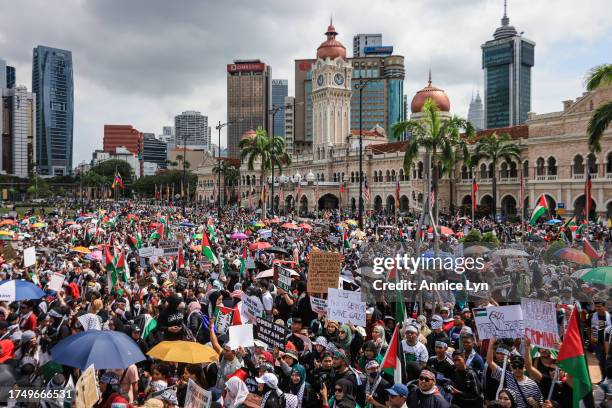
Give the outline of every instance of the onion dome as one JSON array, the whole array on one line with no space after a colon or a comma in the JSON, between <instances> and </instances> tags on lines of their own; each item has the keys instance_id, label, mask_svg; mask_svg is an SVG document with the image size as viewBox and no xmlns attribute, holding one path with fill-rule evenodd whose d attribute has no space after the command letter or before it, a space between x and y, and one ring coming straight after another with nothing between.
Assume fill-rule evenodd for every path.
<instances>
[{"instance_id":1,"label":"onion dome","mask_svg":"<svg viewBox=\"0 0 612 408\"><path fill-rule=\"evenodd\" d=\"M245 131L241 137L240 140L253 139L257 136L257 132L252 129L248 129L250 130Z\"/></svg>"},{"instance_id":2,"label":"onion dome","mask_svg":"<svg viewBox=\"0 0 612 408\"><path fill-rule=\"evenodd\" d=\"M311 169L308 174L306 176L306 181L310 183L310 182L314 182L315 178L315 176Z\"/></svg>"},{"instance_id":3,"label":"onion dome","mask_svg":"<svg viewBox=\"0 0 612 408\"><path fill-rule=\"evenodd\" d=\"M346 49L343 44L336 40L335 38L338 34L335 29L331 21L325 34L327 36L327 40L320 44L317 50L317 58L324 59L328 58L333 59L340 57L346 60Z\"/></svg>"},{"instance_id":4,"label":"onion dome","mask_svg":"<svg viewBox=\"0 0 612 408\"><path fill-rule=\"evenodd\" d=\"M417 113L421 111L425 102L428 98L432 99L440 110L444 112L450 112L450 101L445 91L432 85L431 76L431 72L430 74L427 86L417 92L413 98L411 104L411 109L412 113Z\"/></svg>"}]
</instances>

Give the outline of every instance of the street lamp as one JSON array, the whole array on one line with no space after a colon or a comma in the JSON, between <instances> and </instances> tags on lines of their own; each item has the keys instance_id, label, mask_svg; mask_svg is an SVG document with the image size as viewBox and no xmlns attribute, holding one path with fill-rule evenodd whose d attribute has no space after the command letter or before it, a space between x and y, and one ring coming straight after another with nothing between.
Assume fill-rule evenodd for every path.
<instances>
[{"instance_id":1,"label":"street lamp","mask_svg":"<svg viewBox=\"0 0 612 408\"><path fill-rule=\"evenodd\" d=\"M183 169L182 186L181 193L183 193L185 187L186 189L186 146L187 134L183 134ZM184 218L186 215L186 200L184 196L182 196L182 214Z\"/></svg>"},{"instance_id":2,"label":"street lamp","mask_svg":"<svg viewBox=\"0 0 612 408\"><path fill-rule=\"evenodd\" d=\"M357 82L354 87L359 91L359 197L358 212L359 228L363 231L363 195L363 154L362 131L362 97L363 89L374 79L367 79L369 80Z\"/></svg>"},{"instance_id":3,"label":"street lamp","mask_svg":"<svg viewBox=\"0 0 612 408\"><path fill-rule=\"evenodd\" d=\"M215 127L218 131L218 158L219 162L218 167L219 172L218 173L218 198L217 202L218 208L218 217L220 220L221 214L221 195L220 191L221 183L221 154L220 156L221 150L221 130L223 127L230 126L236 122L230 122L222 123L219 120L219 124ZM242 119L241 118L236 121L241 123Z\"/></svg>"}]
</instances>

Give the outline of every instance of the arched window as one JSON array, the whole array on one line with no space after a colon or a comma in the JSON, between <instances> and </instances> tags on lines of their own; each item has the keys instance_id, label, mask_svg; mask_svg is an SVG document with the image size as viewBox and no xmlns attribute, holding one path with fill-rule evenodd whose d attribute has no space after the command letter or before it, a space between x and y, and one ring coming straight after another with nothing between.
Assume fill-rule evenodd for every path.
<instances>
[{"instance_id":1,"label":"arched window","mask_svg":"<svg viewBox=\"0 0 612 408\"><path fill-rule=\"evenodd\" d=\"M517 163L513 161L513 162L510 163L510 176L511 178L515 178L518 177L517 168Z\"/></svg>"},{"instance_id":2,"label":"arched window","mask_svg":"<svg viewBox=\"0 0 612 408\"><path fill-rule=\"evenodd\" d=\"M379 170L378 175L379 175L378 180L379 182L383 182L383 175L382 170Z\"/></svg>"},{"instance_id":3,"label":"arched window","mask_svg":"<svg viewBox=\"0 0 612 408\"><path fill-rule=\"evenodd\" d=\"M423 162L419 161L417 167L417 173L418 179L423 179L423 171L424 167Z\"/></svg>"},{"instance_id":4,"label":"arched window","mask_svg":"<svg viewBox=\"0 0 612 408\"><path fill-rule=\"evenodd\" d=\"M572 174L575 175L580 175L584 174L584 169L585 171L583 157L580 155L576 155L573 160L572 169Z\"/></svg>"},{"instance_id":5,"label":"arched window","mask_svg":"<svg viewBox=\"0 0 612 408\"><path fill-rule=\"evenodd\" d=\"M505 179L509 177L509 173L508 166L507 162L502 162L500 172L500 178Z\"/></svg>"},{"instance_id":6,"label":"arched window","mask_svg":"<svg viewBox=\"0 0 612 408\"><path fill-rule=\"evenodd\" d=\"M404 171L405 170L401 169L399 171L399 181L403 182L405 180L404 175Z\"/></svg>"},{"instance_id":7,"label":"arched window","mask_svg":"<svg viewBox=\"0 0 612 408\"><path fill-rule=\"evenodd\" d=\"M492 179L494 177L495 173L495 169L493 163L490 163L488 167L488 178Z\"/></svg>"},{"instance_id":8,"label":"arched window","mask_svg":"<svg viewBox=\"0 0 612 408\"><path fill-rule=\"evenodd\" d=\"M386 170L386 176L385 180L386 182L390 182L391 181L391 177L390 172L389 170Z\"/></svg>"},{"instance_id":9,"label":"arched window","mask_svg":"<svg viewBox=\"0 0 612 408\"><path fill-rule=\"evenodd\" d=\"M480 166L480 178L482 179L486 179L487 177L487 168L486 164L482 163Z\"/></svg>"},{"instance_id":10,"label":"arched window","mask_svg":"<svg viewBox=\"0 0 612 408\"><path fill-rule=\"evenodd\" d=\"M611 172L612 174L612 152L608 153L606 161L606 173L610 174Z\"/></svg>"},{"instance_id":11,"label":"arched window","mask_svg":"<svg viewBox=\"0 0 612 408\"><path fill-rule=\"evenodd\" d=\"M550 175L557 175L557 169L556 160L554 157L550 156L547 161L547 174Z\"/></svg>"},{"instance_id":12,"label":"arched window","mask_svg":"<svg viewBox=\"0 0 612 408\"><path fill-rule=\"evenodd\" d=\"M524 178L528 178L529 176L529 161L527 160L526 159L523 163L523 176Z\"/></svg>"},{"instance_id":13,"label":"arched window","mask_svg":"<svg viewBox=\"0 0 612 408\"><path fill-rule=\"evenodd\" d=\"M543 176L544 174L545 166L544 162L545 163L544 159L541 157L539 157L536 162L536 175L539 176Z\"/></svg>"},{"instance_id":14,"label":"arched window","mask_svg":"<svg viewBox=\"0 0 612 408\"><path fill-rule=\"evenodd\" d=\"M461 179L464 180L468 179L468 171L467 166L463 165L461 168Z\"/></svg>"},{"instance_id":15,"label":"arched window","mask_svg":"<svg viewBox=\"0 0 612 408\"><path fill-rule=\"evenodd\" d=\"M396 180L396 173L394 169L391 172L391 181L395 182Z\"/></svg>"},{"instance_id":16,"label":"arched window","mask_svg":"<svg viewBox=\"0 0 612 408\"><path fill-rule=\"evenodd\" d=\"M417 177L416 167L415 164L412 164L412 179L416 179ZM413 196L413 200L415 199Z\"/></svg>"},{"instance_id":17,"label":"arched window","mask_svg":"<svg viewBox=\"0 0 612 408\"><path fill-rule=\"evenodd\" d=\"M321 181L324 182L325 180L325 173L321 173Z\"/></svg>"},{"instance_id":18,"label":"arched window","mask_svg":"<svg viewBox=\"0 0 612 408\"><path fill-rule=\"evenodd\" d=\"M335 173L333 173L333 182L337 182L338 181L337 178L337 174Z\"/></svg>"},{"instance_id":19,"label":"arched window","mask_svg":"<svg viewBox=\"0 0 612 408\"><path fill-rule=\"evenodd\" d=\"M597 168L597 163L596 156L592 153L590 153L587 157L587 163L589 171L589 174L596 174L598 173Z\"/></svg>"},{"instance_id":20,"label":"arched window","mask_svg":"<svg viewBox=\"0 0 612 408\"><path fill-rule=\"evenodd\" d=\"M350 177L351 183L354 183L355 181L355 173L353 172L351 172L351 176Z\"/></svg>"},{"instance_id":21,"label":"arched window","mask_svg":"<svg viewBox=\"0 0 612 408\"><path fill-rule=\"evenodd\" d=\"M344 172L342 172L340 181L343 182L344 182L345 178L345 176Z\"/></svg>"}]
</instances>

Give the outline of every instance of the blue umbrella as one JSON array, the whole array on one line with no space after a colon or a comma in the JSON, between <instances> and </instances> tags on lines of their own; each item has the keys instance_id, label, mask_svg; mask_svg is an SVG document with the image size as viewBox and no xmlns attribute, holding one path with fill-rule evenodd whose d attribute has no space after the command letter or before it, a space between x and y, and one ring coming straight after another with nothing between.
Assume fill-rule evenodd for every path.
<instances>
[{"instance_id":1,"label":"blue umbrella","mask_svg":"<svg viewBox=\"0 0 612 408\"><path fill-rule=\"evenodd\" d=\"M184 227L192 228L196 227L196 225L192 223L188 222L184 221L186 222L183 222L179 223L179 226Z\"/></svg>"},{"instance_id":2,"label":"blue umbrella","mask_svg":"<svg viewBox=\"0 0 612 408\"><path fill-rule=\"evenodd\" d=\"M557 219L553 219L549 220L545 223L549 225L558 224L562 223L564 221Z\"/></svg>"},{"instance_id":3,"label":"blue umbrella","mask_svg":"<svg viewBox=\"0 0 612 408\"><path fill-rule=\"evenodd\" d=\"M125 369L131 365L146 359L136 342L123 332L111 331L88 330L65 338L51 349L52 360L60 364L71 367L75 367L84 370L92 364L98 369Z\"/></svg>"},{"instance_id":4,"label":"blue umbrella","mask_svg":"<svg viewBox=\"0 0 612 408\"><path fill-rule=\"evenodd\" d=\"M6 301L10 302L34 299L39 299L45 296L45 292L38 286L31 282L23 280L5 280L0 282L0 301Z\"/></svg>"}]
</instances>

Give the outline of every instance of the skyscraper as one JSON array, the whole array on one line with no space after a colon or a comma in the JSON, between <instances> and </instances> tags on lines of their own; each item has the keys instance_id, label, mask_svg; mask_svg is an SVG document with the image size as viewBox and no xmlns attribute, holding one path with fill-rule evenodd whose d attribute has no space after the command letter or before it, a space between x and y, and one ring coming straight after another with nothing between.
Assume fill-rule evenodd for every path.
<instances>
[{"instance_id":1,"label":"skyscraper","mask_svg":"<svg viewBox=\"0 0 612 408\"><path fill-rule=\"evenodd\" d=\"M32 83L32 91L36 96L36 157L38 174L55 176L70 174L72 170L73 150L73 123L74 109L72 56L70 51L44 46L39 46L33 49Z\"/></svg>"},{"instance_id":2,"label":"skyscraper","mask_svg":"<svg viewBox=\"0 0 612 408\"><path fill-rule=\"evenodd\" d=\"M0 169L3 173L25 178L29 176L29 164L33 162L36 139L36 103L34 95L26 90L26 86L19 86L15 88L0 88L0 134L1 138L0 149Z\"/></svg>"},{"instance_id":3,"label":"skyscraper","mask_svg":"<svg viewBox=\"0 0 612 408\"><path fill-rule=\"evenodd\" d=\"M155 135L151 133L143 133L143 159L145 162L157 164L158 168L167 168L167 144L164 142L155 138Z\"/></svg>"},{"instance_id":4,"label":"skyscraper","mask_svg":"<svg viewBox=\"0 0 612 408\"><path fill-rule=\"evenodd\" d=\"M271 104L271 67L260 60L236 60L231 64L227 64L227 122L231 123L227 130L227 136L229 157L239 157L240 153L239 144L241 137L247 130L261 128L270 129L271 116L270 112Z\"/></svg>"},{"instance_id":5,"label":"skyscraper","mask_svg":"<svg viewBox=\"0 0 612 408\"><path fill-rule=\"evenodd\" d=\"M509 25L506 9L506 2L504 2L504 14L501 20L501 26L494 31L493 38L482 45L482 64L484 72L484 112L486 128L498 128L524 124L531 107L531 69L534 65L534 52L535 42L524 38L513 26Z\"/></svg>"},{"instance_id":6,"label":"skyscraper","mask_svg":"<svg viewBox=\"0 0 612 408\"><path fill-rule=\"evenodd\" d=\"M190 146L196 146L204 148L207 144L208 136L208 117L203 115L197 111L184 111L182 114L175 116L175 128L174 126L176 146L183 146L183 144Z\"/></svg>"},{"instance_id":7,"label":"skyscraper","mask_svg":"<svg viewBox=\"0 0 612 408\"><path fill-rule=\"evenodd\" d=\"M6 66L6 87L10 89L15 87L16 77L16 71L14 67L10 66Z\"/></svg>"},{"instance_id":8,"label":"skyscraper","mask_svg":"<svg viewBox=\"0 0 612 408\"><path fill-rule=\"evenodd\" d=\"M482 101L478 91L476 96L474 99L473 94L469 107L467 120L474 126L475 130L480 130L484 128L484 113Z\"/></svg>"},{"instance_id":9,"label":"skyscraper","mask_svg":"<svg viewBox=\"0 0 612 408\"><path fill-rule=\"evenodd\" d=\"M286 149L290 155L294 153L294 122L295 102L295 98L291 96L288 96L284 98L285 111L284 109L284 134Z\"/></svg>"},{"instance_id":10,"label":"skyscraper","mask_svg":"<svg viewBox=\"0 0 612 408\"><path fill-rule=\"evenodd\" d=\"M353 57L365 57L365 47L378 47L382 46L382 36L381 32L376 34L358 34L354 35L353 40Z\"/></svg>"},{"instance_id":11,"label":"skyscraper","mask_svg":"<svg viewBox=\"0 0 612 408\"><path fill-rule=\"evenodd\" d=\"M6 62L4 59L0 58L0 89L5 88L7 88L7 71L8 67L6 66Z\"/></svg>"},{"instance_id":12,"label":"skyscraper","mask_svg":"<svg viewBox=\"0 0 612 408\"><path fill-rule=\"evenodd\" d=\"M285 99L288 95L288 80L284 79L272 79L272 107L282 107L285 103ZM274 123L272 124L273 130L272 134L276 136L284 137L284 115L282 109L274 117Z\"/></svg>"}]
</instances>

